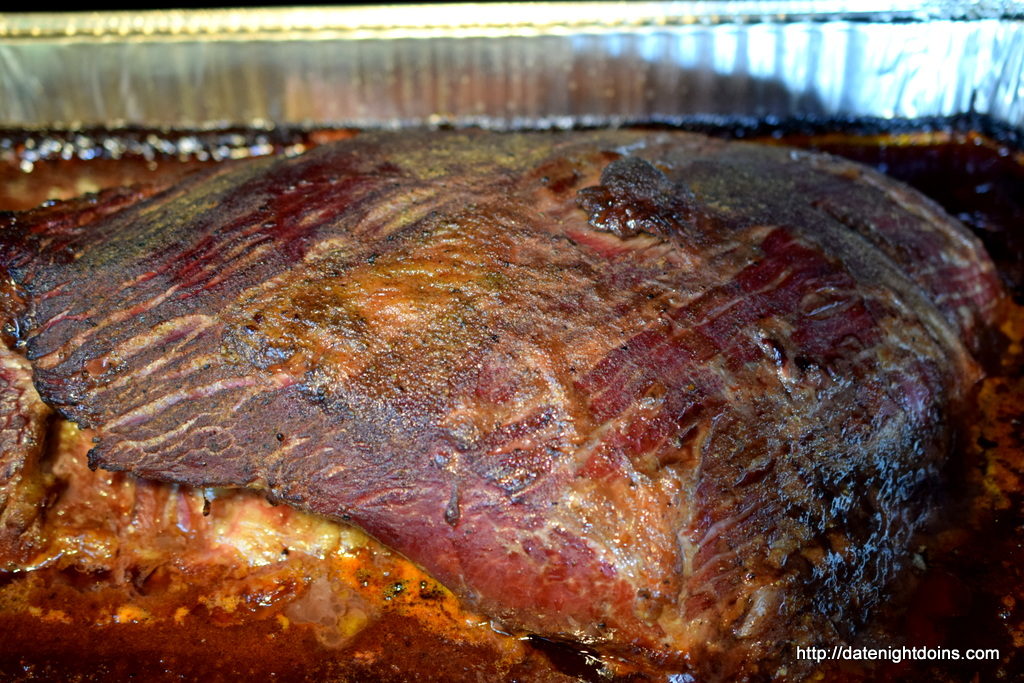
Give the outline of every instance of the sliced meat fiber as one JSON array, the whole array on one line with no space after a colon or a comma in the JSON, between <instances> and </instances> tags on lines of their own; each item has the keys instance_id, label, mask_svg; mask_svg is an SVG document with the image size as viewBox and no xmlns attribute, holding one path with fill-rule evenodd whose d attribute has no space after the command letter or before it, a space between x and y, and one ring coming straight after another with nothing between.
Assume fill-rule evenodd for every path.
<instances>
[{"instance_id":1,"label":"sliced meat fiber","mask_svg":"<svg viewBox=\"0 0 1024 683\"><path fill-rule=\"evenodd\" d=\"M510 628L598 644L616 653L636 652L714 677L766 674L785 656L778 643L804 646L849 637L886 595L886 587L906 564L911 538L929 517L960 401L981 374L973 358L1002 298L993 267L975 239L922 196L869 170L834 158L679 133L617 131L519 134L424 132L366 134L290 159L269 159L203 172L163 192L110 196L111 211L60 221L15 215L0 233L0 256L29 303L21 327L40 395L65 416L97 432L92 464L185 484L251 487L284 502L356 525L426 568L474 607Z\"/></svg>"},{"instance_id":2,"label":"sliced meat fiber","mask_svg":"<svg viewBox=\"0 0 1024 683\"><path fill-rule=\"evenodd\" d=\"M0 345L0 447L0 572L19 566L31 557L37 540L33 532L46 491L46 476L41 466L44 441L50 411L40 400L32 383L31 371L25 359Z\"/></svg>"}]
</instances>

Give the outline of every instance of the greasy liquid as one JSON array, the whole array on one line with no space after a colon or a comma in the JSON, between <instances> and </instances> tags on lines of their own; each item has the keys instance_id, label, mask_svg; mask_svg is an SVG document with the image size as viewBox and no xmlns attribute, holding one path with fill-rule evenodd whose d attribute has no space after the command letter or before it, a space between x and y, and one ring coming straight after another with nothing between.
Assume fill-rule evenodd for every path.
<instances>
[{"instance_id":1,"label":"greasy liquid","mask_svg":"<svg viewBox=\"0 0 1024 683\"><path fill-rule=\"evenodd\" d=\"M1024 673L1024 434L1023 316L1017 309L1008 315L999 352L993 359L951 470L947 507L933 537L916 554L913 573L901 595L865 637L867 644L885 648L899 645L959 648L999 648L1002 660L858 665L824 664L825 679L874 680L926 679L943 681L1011 679ZM342 653L324 650L307 630L280 631L264 612L225 624L193 624L190 630L163 623L96 628L90 658L62 644L74 632L53 621L35 623L30 633L6 628L0 617L0 633L10 635L8 655L0 654L0 675L32 680L76 672L95 680L124 677L130 672L159 676L204 674L207 679L273 672L277 678L423 676L445 671L493 677L498 672L491 666L499 654L508 660L502 675L535 680L606 680L629 671L582 649L532 638L505 646L501 633L472 642L440 631L440 622L392 610ZM949 123L949 127L864 133L861 127L808 132L785 126L754 131L726 127L708 132L826 151L866 163L923 191L974 230L984 241L1019 304L1024 295L1024 154L1008 143ZM310 131L277 129L202 132L92 131L85 133L0 133L0 210L23 210L44 202L126 184L167 184L204 166L273 153L297 154L316 145L357 134L349 130ZM77 577L74 589L87 591L100 578ZM366 560L368 567L394 561L380 555ZM162 652L156 660L146 652Z\"/></svg>"}]
</instances>

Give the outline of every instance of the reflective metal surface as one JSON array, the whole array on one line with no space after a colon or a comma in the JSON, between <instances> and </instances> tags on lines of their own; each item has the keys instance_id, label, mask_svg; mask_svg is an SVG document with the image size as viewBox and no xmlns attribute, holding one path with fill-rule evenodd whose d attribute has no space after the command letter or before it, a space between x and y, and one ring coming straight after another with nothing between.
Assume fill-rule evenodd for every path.
<instances>
[{"instance_id":1,"label":"reflective metal surface","mask_svg":"<svg viewBox=\"0 0 1024 683\"><path fill-rule=\"evenodd\" d=\"M1024 130L1024 2L858 2L838 1L573 3L90 13L0 15L0 127L48 127L132 125L188 128L275 123L372 127L445 122L500 127L617 123L699 116L856 116L913 118L977 112Z\"/></svg>"}]
</instances>

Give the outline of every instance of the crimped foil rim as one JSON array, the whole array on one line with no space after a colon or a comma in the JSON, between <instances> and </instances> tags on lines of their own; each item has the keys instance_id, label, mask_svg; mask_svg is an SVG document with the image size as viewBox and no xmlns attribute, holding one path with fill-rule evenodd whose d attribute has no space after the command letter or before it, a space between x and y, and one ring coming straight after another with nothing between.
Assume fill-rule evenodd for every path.
<instances>
[{"instance_id":1,"label":"crimped foil rim","mask_svg":"<svg viewBox=\"0 0 1024 683\"><path fill-rule=\"evenodd\" d=\"M304 7L47 13L0 13L0 39L64 39L85 40L184 38L245 38L313 34L388 37L430 37L440 31L469 35L522 35L526 33L560 31L594 31L696 24L853 20L877 22L1024 18L1023 0L859 0L698 0L667 2L557 2L346 7Z\"/></svg>"}]
</instances>

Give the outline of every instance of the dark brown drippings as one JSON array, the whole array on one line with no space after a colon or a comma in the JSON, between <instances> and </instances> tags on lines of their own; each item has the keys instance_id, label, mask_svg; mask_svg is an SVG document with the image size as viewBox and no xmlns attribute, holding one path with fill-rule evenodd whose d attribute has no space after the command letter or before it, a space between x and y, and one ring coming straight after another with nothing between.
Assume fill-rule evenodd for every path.
<instances>
[{"instance_id":1,"label":"dark brown drippings","mask_svg":"<svg viewBox=\"0 0 1024 683\"><path fill-rule=\"evenodd\" d=\"M599 654L583 646L532 636L527 639L531 646L545 655L556 669L565 674L571 676L576 680L587 683L601 683L615 679L613 673L606 667Z\"/></svg>"}]
</instances>

